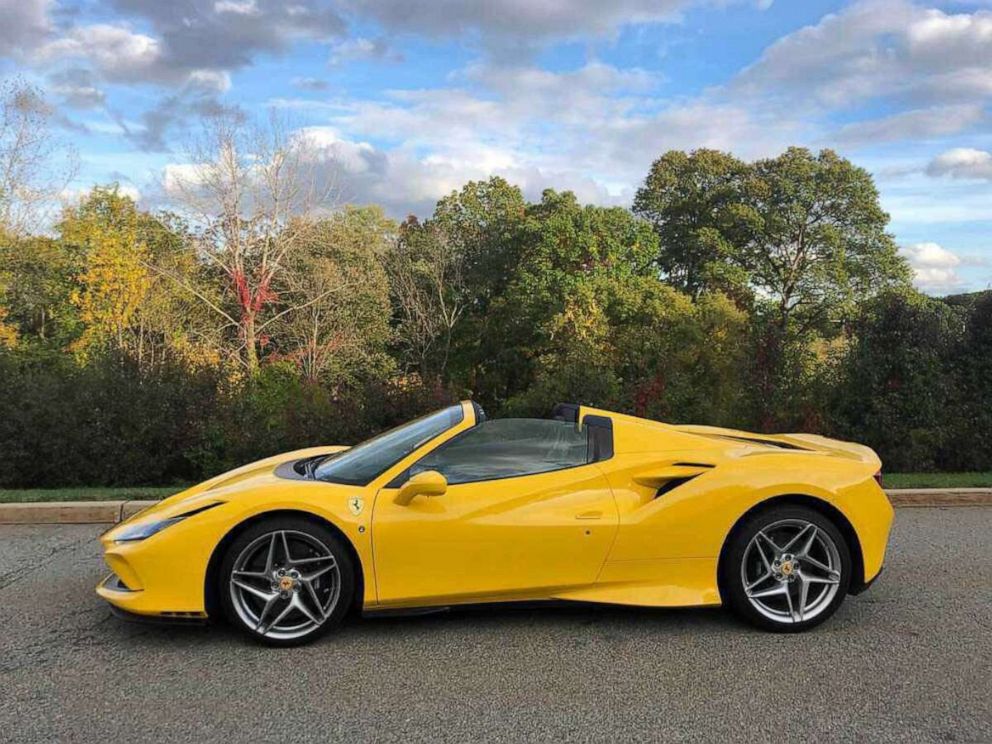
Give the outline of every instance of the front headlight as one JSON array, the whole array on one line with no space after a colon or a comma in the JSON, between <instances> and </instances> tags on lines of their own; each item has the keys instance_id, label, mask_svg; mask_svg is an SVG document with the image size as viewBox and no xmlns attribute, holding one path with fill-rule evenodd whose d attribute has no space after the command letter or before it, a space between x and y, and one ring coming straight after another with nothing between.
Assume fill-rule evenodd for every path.
<instances>
[{"instance_id":1,"label":"front headlight","mask_svg":"<svg viewBox=\"0 0 992 744\"><path fill-rule=\"evenodd\" d=\"M118 535L114 537L114 542L130 542L143 540L156 534L164 529L189 517L220 505L224 502L213 502L174 517L156 521L133 525L126 528Z\"/></svg>"},{"instance_id":2,"label":"front headlight","mask_svg":"<svg viewBox=\"0 0 992 744\"><path fill-rule=\"evenodd\" d=\"M116 542L126 542L143 540L153 535L171 525L183 520L186 516L178 516L173 518L131 526L114 538Z\"/></svg>"}]
</instances>

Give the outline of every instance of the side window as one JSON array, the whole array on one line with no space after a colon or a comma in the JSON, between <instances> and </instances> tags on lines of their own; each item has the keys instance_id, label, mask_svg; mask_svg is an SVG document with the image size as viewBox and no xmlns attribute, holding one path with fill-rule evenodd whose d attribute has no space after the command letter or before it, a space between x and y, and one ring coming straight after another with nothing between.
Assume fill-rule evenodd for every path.
<instances>
[{"instance_id":1,"label":"side window","mask_svg":"<svg viewBox=\"0 0 992 744\"><path fill-rule=\"evenodd\" d=\"M537 419L500 419L484 422L449 441L411 467L411 474L427 470L435 470L443 474L450 484L497 479L551 471L586 464L588 455L587 431L579 431L574 423Z\"/></svg>"}]
</instances>

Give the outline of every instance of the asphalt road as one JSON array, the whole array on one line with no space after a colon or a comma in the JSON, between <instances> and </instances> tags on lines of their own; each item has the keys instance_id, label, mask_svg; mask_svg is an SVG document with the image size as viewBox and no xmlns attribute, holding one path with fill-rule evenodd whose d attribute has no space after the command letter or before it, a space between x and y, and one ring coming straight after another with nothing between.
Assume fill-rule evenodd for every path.
<instances>
[{"instance_id":1,"label":"asphalt road","mask_svg":"<svg viewBox=\"0 0 992 744\"><path fill-rule=\"evenodd\" d=\"M353 621L342 632L303 649L276 650L249 645L225 628L167 628L127 624L112 617L91 589L103 573L94 526L0 526L0 740L21 743L41 741L351 741L472 740L899 741L992 741L992 508L899 509L886 572L868 593L849 599L829 624L802 636L776 636L749 630L718 610L651 611L593 607L459 611L442 615Z\"/></svg>"}]
</instances>

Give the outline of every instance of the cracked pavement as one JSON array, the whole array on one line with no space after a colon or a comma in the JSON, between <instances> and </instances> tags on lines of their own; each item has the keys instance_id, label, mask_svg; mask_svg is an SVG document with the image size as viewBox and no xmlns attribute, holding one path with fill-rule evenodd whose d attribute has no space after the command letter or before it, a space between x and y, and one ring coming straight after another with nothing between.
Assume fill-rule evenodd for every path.
<instances>
[{"instance_id":1,"label":"cracked pavement","mask_svg":"<svg viewBox=\"0 0 992 744\"><path fill-rule=\"evenodd\" d=\"M0 526L0 741L304 741L517 740L754 741L988 741L992 730L992 508L899 509L885 573L868 593L849 599L833 619L813 632L797 636L763 634L740 625L720 610L652 610L594 607L459 610L439 615L351 621L337 634L300 649L270 649L251 645L224 627L168 627L127 624L114 618L92 589L105 572L95 538L105 527L69 525Z\"/></svg>"}]
</instances>

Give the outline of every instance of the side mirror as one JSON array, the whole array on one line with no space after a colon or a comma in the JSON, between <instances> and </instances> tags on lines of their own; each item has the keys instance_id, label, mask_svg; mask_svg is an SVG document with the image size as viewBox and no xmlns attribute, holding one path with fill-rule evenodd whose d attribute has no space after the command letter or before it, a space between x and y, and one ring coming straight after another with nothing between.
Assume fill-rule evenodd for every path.
<instances>
[{"instance_id":1,"label":"side mirror","mask_svg":"<svg viewBox=\"0 0 992 744\"><path fill-rule=\"evenodd\" d=\"M444 476L436 471L429 470L418 473L410 478L400 489L394 500L396 505L406 506L417 496L441 496L447 491L447 482Z\"/></svg>"}]
</instances>

